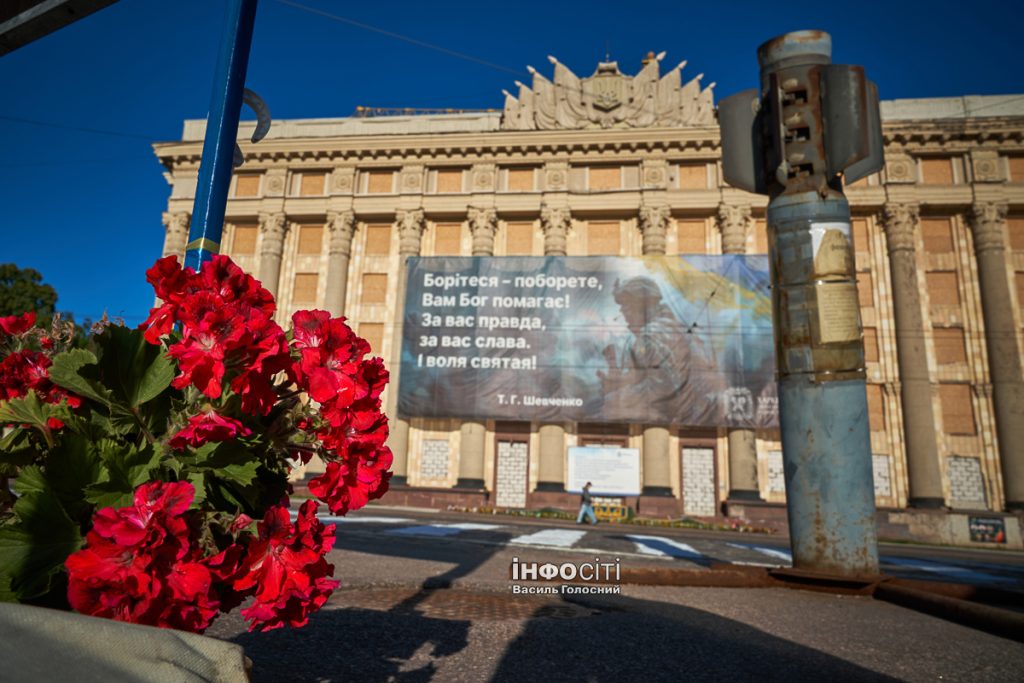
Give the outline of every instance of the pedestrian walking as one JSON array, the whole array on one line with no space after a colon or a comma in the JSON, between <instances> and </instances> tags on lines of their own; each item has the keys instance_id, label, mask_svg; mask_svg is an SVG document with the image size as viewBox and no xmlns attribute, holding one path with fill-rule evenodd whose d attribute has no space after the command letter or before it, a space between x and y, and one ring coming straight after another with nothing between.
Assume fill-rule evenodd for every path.
<instances>
[{"instance_id":1,"label":"pedestrian walking","mask_svg":"<svg viewBox=\"0 0 1024 683\"><path fill-rule=\"evenodd\" d=\"M589 519L591 524L597 524L598 522L592 506L592 500L590 492L591 482L587 482L582 491L580 510L576 521L577 525L581 523L585 516Z\"/></svg>"}]
</instances>

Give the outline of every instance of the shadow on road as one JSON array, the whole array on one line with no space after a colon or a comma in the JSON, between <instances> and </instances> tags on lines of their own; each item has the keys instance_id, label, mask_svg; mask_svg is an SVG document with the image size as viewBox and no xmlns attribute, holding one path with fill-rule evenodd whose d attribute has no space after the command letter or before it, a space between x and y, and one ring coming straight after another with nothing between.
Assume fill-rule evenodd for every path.
<instances>
[{"instance_id":1,"label":"shadow on road","mask_svg":"<svg viewBox=\"0 0 1024 683\"><path fill-rule=\"evenodd\" d=\"M503 548L499 546L437 543L425 538L395 538L370 549L356 534L338 534L338 549L373 554L383 563L406 559L451 563L451 568L407 588L387 608L346 607L325 609L313 616L306 628L280 630L264 634L236 632L243 627L237 616L223 625L235 633L218 632L243 647L253 661L255 683L287 681L578 681L595 682L705 680L776 680L885 681L894 680L816 650L778 638L756 628L694 608L620 596L573 596L562 618L550 618L552 595L521 615L525 619L512 622L482 614L431 616L427 605L441 593L466 593L466 588L451 588L452 583L471 574ZM348 595L380 590L373 579L362 580Z\"/></svg>"}]
</instances>

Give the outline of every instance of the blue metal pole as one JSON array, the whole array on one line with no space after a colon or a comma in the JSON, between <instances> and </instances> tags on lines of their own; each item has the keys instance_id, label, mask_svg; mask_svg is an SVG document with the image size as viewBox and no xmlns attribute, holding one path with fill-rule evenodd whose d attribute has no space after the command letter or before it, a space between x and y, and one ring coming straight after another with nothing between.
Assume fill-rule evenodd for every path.
<instances>
[{"instance_id":1,"label":"blue metal pole","mask_svg":"<svg viewBox=\"0 0 1024 683\"><path fill-rule=\"evenodd\" d=\"M233 156L237 133L257 4L257 0L228 0L227 23L218 57L199 173L188 243L186 247L185 264L197 270L206 261L219 252L228 192L233 166Z\"/></svg>"},{"instance_id":2,"label":"blue metal pole","mask_svg":"<svg viewBox=\"0 0 1024 683\"><path fill-rule=\"evenodd\" d=\"M818 31L788 33L759 47L762 91L775 98L767 126L779 126L780 157L776 173L785 190L771 197L767 213L776 336L780 422L789 527L795 568L841 575L873 575L879 572L864 353L853 253L850 207L842 192L841 181L826 175L825 135L842 135L842 130L824 130L826 121L822 112L821 69L831 64L831 37Z\"/></svg>"}]
</instances>

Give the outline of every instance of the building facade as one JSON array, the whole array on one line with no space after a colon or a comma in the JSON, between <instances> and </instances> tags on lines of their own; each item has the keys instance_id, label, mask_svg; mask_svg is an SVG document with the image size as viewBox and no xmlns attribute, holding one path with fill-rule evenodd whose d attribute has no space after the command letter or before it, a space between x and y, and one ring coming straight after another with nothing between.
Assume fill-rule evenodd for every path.
<instances>
[{"instance_id":1,"label":"building facade","mask_svg":"<svg viewBox=\"0 0 1024 683\"><path fill-rule=\"evenodd\" d=\"M664 71L659 57L649 57L635 76L622 74L615 63L601 63L592 77L581 79L554 59L551 80L533 70L533 82L506 96L504 111L275 121L265 141L246 145L252 125L243 123L239 138L246 160L232 179L222 249L277 296L282 325L296 309L318 307L346 317L393 372L385 402L392 420L395 484L391 500L443 505L574 508L577 498L565 492L567 448L576 445L613 444L640 449L643 494L627 502L646 515L736 516L778 520L785 493L777 430L695 429L666 425L395 419L406 259L411 256L766 254L765 198L732 188L723 181L712 88L682 77L682 66ZM885 168L847 188L851 209L865 347L876 502L893 523L914 524L906 515L936 510L1000 513L1024 508L1024 313L1024 95L883 101ZM182 140L154 145L172 189L165 217L164 255L184 252L206 122L186 120Z\"/></svg>"}]
</instances>

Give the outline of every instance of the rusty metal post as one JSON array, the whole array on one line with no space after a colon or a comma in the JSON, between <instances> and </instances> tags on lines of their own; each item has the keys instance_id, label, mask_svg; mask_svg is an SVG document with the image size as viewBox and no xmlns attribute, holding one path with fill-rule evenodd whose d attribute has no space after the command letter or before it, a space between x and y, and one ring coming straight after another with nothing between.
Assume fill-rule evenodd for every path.
<instances>
[{"instance_id":1,"label":"rusty metal post","mask_svg":"<svg viewBox=\"0 0 1024 683\"><path fill-rule=\"evenodd\" d=\"M767 210L780 407L780 420L793 564L800 569L848 576L878 574L878 558L863 341L856 282L849 206L842 192L844 177L849 183L881 168L882 153L877 91L859 66L831 65L831 36L821 31L798 31L775 38L759 46L761 92L747 91L723 100L719 108L725 179L736 187L772 196Z\"/></svg>"},{"instance_id":2,"label":"rusty metal post","mask_svg":"<svg viewBox=\"0 0 1024 683\"><path fill-rule=\"evenodd\" d=\"M775 318L781 429L788 515L794 564L797 568L843 574L872 574L878 571L877 542L863 343L855 274L849 206L842 192L842 182L828 177L824 136L825 120L823 67L831 63L831 38L825 33L809 31L787 34L763 44L758 51L763 92L774 98L775 116L782 140L776 176L785 189L770 200L767 215Z\"/></svg>"}]
</instances>

